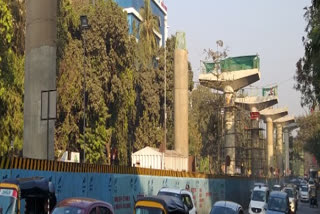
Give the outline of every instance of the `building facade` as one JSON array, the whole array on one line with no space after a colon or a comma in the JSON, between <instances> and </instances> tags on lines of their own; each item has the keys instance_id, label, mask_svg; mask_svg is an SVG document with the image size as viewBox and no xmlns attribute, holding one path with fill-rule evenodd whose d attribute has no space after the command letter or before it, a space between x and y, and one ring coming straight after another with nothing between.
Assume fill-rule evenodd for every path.
<instances>
[{"instance_id":1,"label":"building facade","mask_svg":"<svg viewBox=\"0 0 320 214\"><path fill-rule=\"evenodd\" d=\"M156 37L158 42L159 42L159 46L164 46L166 40L168 36L167 13L167 8L164 3L163 0L150 0L150 6L154 15L156 16L158 20L159 28L160 32L154 31ZM142 17L139 12L140 12L140 9L144 7L144 0L115 0L115 2L127 12L128 16L129 33L133 35L134 25L136 25L136 29L138 29L139 23L142 22Z\"/></svg>"}]
</instances>

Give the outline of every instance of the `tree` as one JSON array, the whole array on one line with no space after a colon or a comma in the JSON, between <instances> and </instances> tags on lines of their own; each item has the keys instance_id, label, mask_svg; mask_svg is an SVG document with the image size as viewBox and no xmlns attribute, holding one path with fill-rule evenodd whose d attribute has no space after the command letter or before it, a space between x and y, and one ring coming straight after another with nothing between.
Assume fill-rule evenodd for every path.
<instances>
[{"instance_id":1,"label":"tree","mask_svg":"<svg viewBox=\"0 0 320 214\"><path fill-rule=\"evenodd\" d=\"M319 132L320 134L320 112L315 112L307 116L299 117L297 120L297 122L299 129L297 132L297 136L295 138L295 156L298 156L298 153L303 149L308 152L316 156L317 161L320 162L320 149L319 145L320 139Z\"/></svg>"},{"instance_id":2,"label":"tree","mask_svg":"<svg viewBox=\"0 0 320 214\"><path fill-rule=\"evenodd\" d=\"M221 151L222 123L223 118L220 112L223 105L223 96L217 93L213 93L210 89L200 85L192 91L191 96L191 115L190 120L194 120L197 125L198 131L201 135L201 145L195 143L194 147L201 148L200 152L198 156L199 163L207 163L203 158L209 157L208 164L210 163L211 166L217 166L213 169L205 166L198 165L199 169L204 168L210 169L211 174L213 171L218 174L220 165L219 160L219 152Z\"/></svg>"},{"instance_id":3,"label":"tree","mask_svg":"<svg viewBox=\"0 0 320 214\"><path fill-rule=\"evenodd\" d=\"M312 0L312 6L304 8L306 11L304 16L307 22L308 22L305 31L307 33L306 37L303 37L302 40L305 47L305 52L304 57L299 59L296 65L297 68L295 77L296 83L294 87L297 90L301 92L301 106L308 106L312 108L319 103L320 99L320 49L319 45L320 41L320 31L319 27L320 21L320 2L317 0Z\"/></svg>"},{"instance_id":4,"label":"tree","mask_svg":"<svg viewBox=\"0 0 320 214\"><path fill-rule=\"evenodd\" d=\"M13 41L15 39L14 32L18 32L18 31L14 24L16 21L8 4L4 1L0 0L0 127L2 127L0 131L0 155L3 155L9 151L12 141L16 153L22 149L23 127L23 97L24 75L23 76L24 68L24 57L15 52L18 49L16 45Z\"/></svg>"},{"instance_id":5,"label":"tree","mask_svg":"<svg viewBox=\"0 0 320 214\"><path fill-rule=\"evenodd\" d=\"M69 148L76 151L84 150L86 155L86 161L93 163L105 163L110 155L104 152L111 152L110 147L116 147L119 152L120 164L127 164L128 160L127 141L129 135L128 124L133 113L134 87L134 76L132 72L132 42L128 36L127 16L115 2L110 0L106 1L100 0L93 5L72 3L66 0L61 0L59 6L59 28L58 32L60 36L58 44L59 70L58 74L58 88L59 98L58 103L59 113L57 123L56 145L58 149L65 150ZM85 66L87 76L86 83L86 94L87 98L86 109L86 136L82 135L83 119L83 66ZM79 20L80 14L87 14L91 28L81 33L79 27ZM84 49L81 37L85 39L86 43L85 62L84 59Z\"/></svg>"},{"instance_id":6,"label":"tree","mask_svg":"<svg viewBox=\"0 0 320 214\"><path fill-rule=\"evenodd\" d=\"M159 32L159 28L158 19L153 15L152 10L150 4L150 0L144 0L144 6L145 7L141 8L140 13L143 19L141 23L140 22L139 33L141 41L141 42L145 43L144 47L145 49L145 53L150 55L153 51L151 51L158 48L158 46L154 31L156 31L155 30Z\"/></svg>"}]
</instances>

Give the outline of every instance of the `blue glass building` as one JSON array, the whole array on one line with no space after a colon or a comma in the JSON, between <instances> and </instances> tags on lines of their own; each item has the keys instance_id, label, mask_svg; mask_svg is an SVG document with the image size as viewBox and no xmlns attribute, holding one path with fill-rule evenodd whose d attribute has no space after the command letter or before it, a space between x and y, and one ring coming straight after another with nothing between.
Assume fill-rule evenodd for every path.
<instances>
[{"instance_id":1,"label":"blue glass building","mask_svg":"<svg viewBox=\"0 0 320 214\"><path fill-rule=\"evenodd\" d=\"M155 31L155 35L158 41L160 46L164 46L167 38L168 33L167 28L167 9L163 2L163 0L150 0L150 5L153 13L158 19L160 33ZM128 14L129 33L132 34L133 32L134 25L135 23L138 30L139 23L143 20L139 12L142 7L144 7L144 0L115 0L115 2L117 2L120 7L124 8L124 9Z\"/></svg>"}]
</instances>

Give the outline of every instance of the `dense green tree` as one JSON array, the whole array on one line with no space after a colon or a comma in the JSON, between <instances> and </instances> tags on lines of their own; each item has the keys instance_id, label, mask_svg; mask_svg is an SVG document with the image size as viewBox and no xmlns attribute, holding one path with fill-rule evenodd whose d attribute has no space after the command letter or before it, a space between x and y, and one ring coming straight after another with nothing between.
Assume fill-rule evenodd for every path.
<instances>
[{"instance_id":1,"label":"dense green tree","mask_svg":"<svg viewBox=\"0 0 320 214\"><path fill-rule=\"evenodd\" d=\"M146 44L143 45L145 54L149 55L152 54L153 50L158 48L158 46L156 38L154 31L160 32L159 31L159 27L158 20L154 14L153 15L152 10L150 4L150 0L144 0L144 7L141 8L140 12L141 16L143 19L139 26L139 34L141 42Z\"/></svg>"},{"instance_id":2,"label":"dense green tree","mask_svg":"<svg viewBox=\"0 0 320 214\"><path fill-rule=\"evenodd\" d=\"M13 16L11 5L6 1L0 0L0 128L1 126L0 135L0 155L5 154L9 149L12 141L15 151L19 151L22 149L23 127L23 88L24 78L23 74L24 70L24 57L15 51L19 48L15 42L15 32L21 32L17 28L15 24L17 20L15 16Z\"/></svg>"},{"instance_id":3,"label":"dense green tree","mask_svg":"<svg viewBox=\"0 0 320 214\"><path fill-rule=\"evenodd\" d=\"M201 135L201 145L196 144L197 147L201 148L200 153L198 156L199 163L202 163L201 158L209 157L208 162L211 166L219 167L219 151L221 151L222 135L222 126L223 118L221 114L221 109L223 106L223 96L217 93L213 93L210 89L200 85L192 91L191 98L191 120L195 120L198 130ZM215 172L216 173L218 172L218 168L212 171L214 167L211 167L210 170L211 173ZM200 166L199 164L198 168L206 168L205 166Z\"/></svg>"},{"instance_id":4,"label":"dense green tree","mask_svg":"<svg viewBox=\"0 0 320 214\"><path fill-rule=\"evenodd\" d=\"M307 22L307 25L305 29L307 36L302 38L305 49L305 53L303 57L299 59L296 65L297 68L295 77L296 81L295 89L301 92L301 105L306 106L313 107L319 103L320 99L320 45L319 47L320 39L320 31L319 27L320 21L320 0L312 0L312 6L304 8L306 11L304 16Z\"/></svg>"},{"instance_id":5,"label":"dense green tree","mask_svg":"<svg viewBox=\"0 0 320 214\"><path fill-rule=\"evenodd\" d=\"M320 139L319 135L320 131L320 112L313 112L312 114L305 116L300 117L297 119L297 123L299 128L297 132L297 135L294 140L295 148L294 146L294 151L293 155L298 158L299 154L302 150L303 149L308 152L316 156L317 161L320 162L320 149L319 145Z\"/></svg>"},{"instance_id":6,"label":"dense green tree","mask_svg":"<svg viewBox=\"0 0 320 214\"><path fill-rule=\"evenodd\" d=\"M110 152L110 146L117 148L121 164L128 164L127 144L129 132L128 128L129 118L133 112L134 89L133 84L134 78L131 67L131 42L128 36L128 28L126 15L116 3L110 0L106 1L95 1L95 5L87 4L71 4L66 0L60 0L59 34L60 36L58 44L59 68L58 85L59 99L58 103L59 109L59 117L57 123L57 136L56 141L57 149L64 150L68 148L85 151L87 161L93 163L97 162L105 163L110 154L104 154L106 150ZM83 115L83 98L84 69L85 65L86 77L86 135L82 137ZM79 26L79 20L80 14L87 14L91 28L81 33ZM82 41L81 37L85 41L86 47Z\"/></svg>"}]
</instances>

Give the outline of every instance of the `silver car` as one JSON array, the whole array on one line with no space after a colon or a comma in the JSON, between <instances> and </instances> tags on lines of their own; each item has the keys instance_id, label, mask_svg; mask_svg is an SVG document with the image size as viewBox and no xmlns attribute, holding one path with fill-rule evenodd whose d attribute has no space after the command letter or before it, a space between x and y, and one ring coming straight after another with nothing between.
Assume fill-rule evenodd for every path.
<instances>
[{"instance_id":1,"label":"silver car","mask_svg":"<svg viewBox=\"0 0 320 214\"><path fill-rule=\"evenodd\" d=\"M217 201L213 206L210 212L210 214L244 214L244 213L243 209L241 205L234 202L228 201Z\"/></svg>"},{"instance_id":2,"label":"silver car","mask_svg":"<svg viewBox=\"0 0 320 214\"><path fill-rule=\"evenodd\" d=\"M300 201L307 201L308 203L309 199L309 190L308 186L304 185L306 186L301 186L299 192Z\"/></svg>"}]
</instances>

